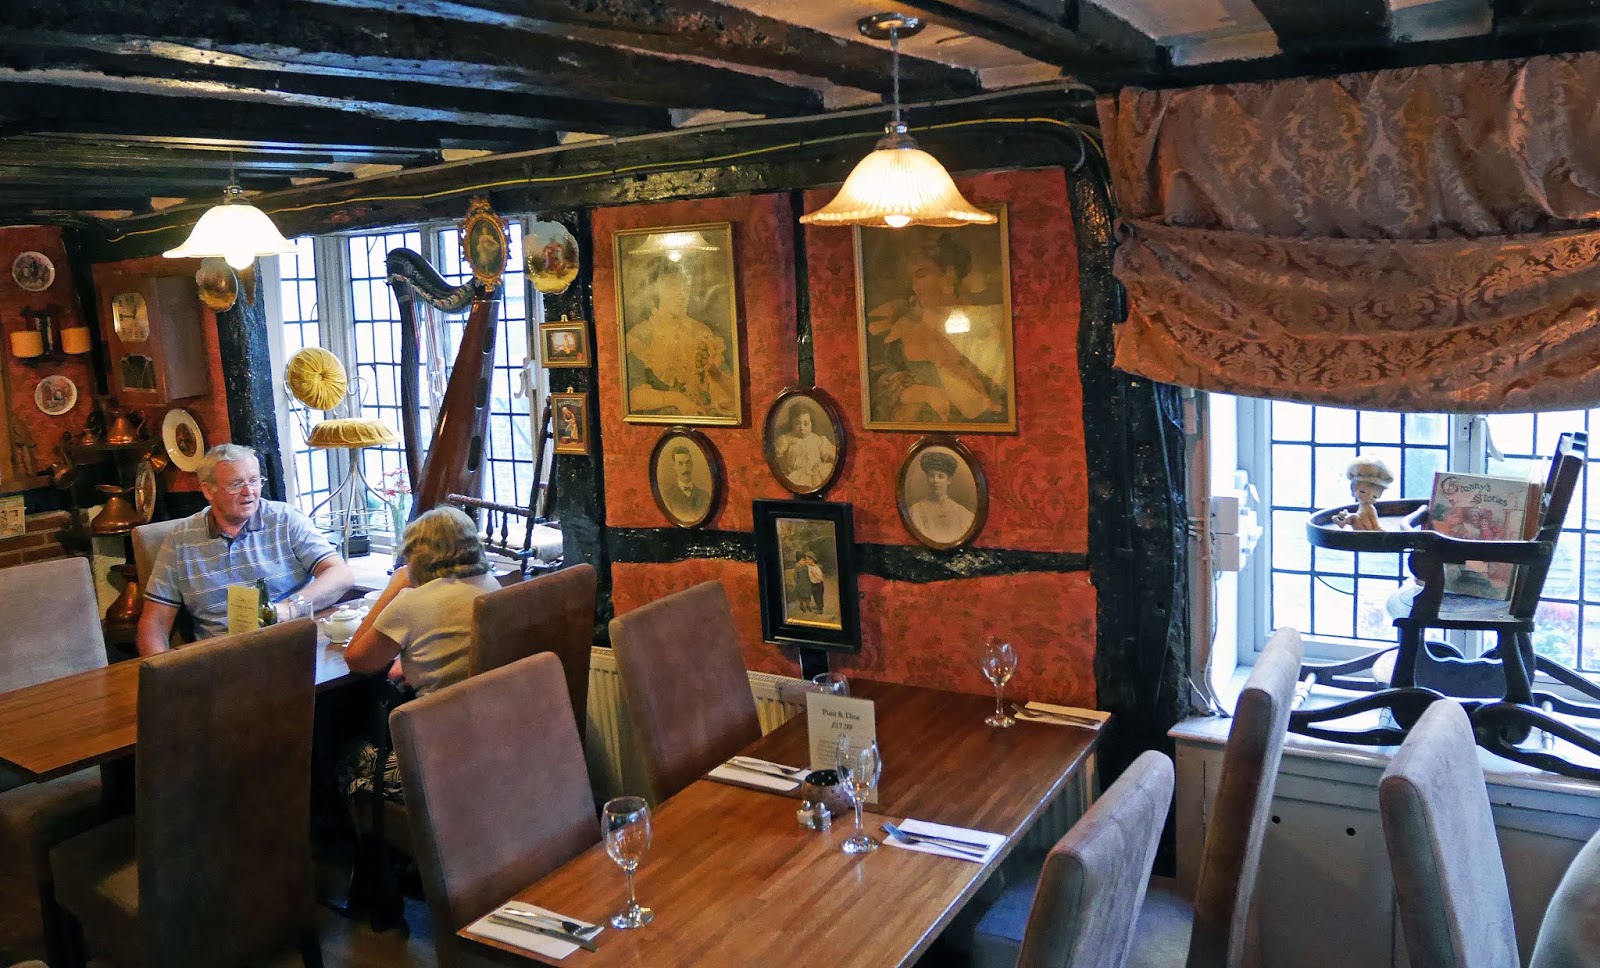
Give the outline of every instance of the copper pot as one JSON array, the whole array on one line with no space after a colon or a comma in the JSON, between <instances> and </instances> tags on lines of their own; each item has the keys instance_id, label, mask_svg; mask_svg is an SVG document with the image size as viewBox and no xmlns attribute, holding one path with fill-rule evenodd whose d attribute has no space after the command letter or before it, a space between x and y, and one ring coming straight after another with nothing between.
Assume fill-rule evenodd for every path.
<instances>
[{"instance_id":1,"label":"copper pot","mask_svg":"<svg viewBox=\"0 0 1600 968\"><path fill-rule=\"evenodd\" d=\"M124 584L117 598L107 609L104 616L104 622L109 627L135 628L137 625L142 605L141 591L138 585L136 567L131 563L112 565L109 570L122 577Z\"/></svg>"},{"instance_id":2,"label":"copper pot","mask_svg":"<svg viewBox=\"0 0 1600 968\"><path fill-rule=\"evenodd\" d=\"M134 488L100 483L97 488L108 496L103 506L90 523L91 534L102 535L127 533L134 527L144 522L136 507L133 495Z\"/></svg>"},{"instance_id":3,"label":"copper pot","mask_svg":"<svg viewBox=\"0 0 1600 968\"><path fill-rule=\"evenodd\" d=\"M144 419L138 412L121 408L109 408L110 418L105 440L107 444L118 445L133 443L142 438Z\"/></svg>"}]
</instances>

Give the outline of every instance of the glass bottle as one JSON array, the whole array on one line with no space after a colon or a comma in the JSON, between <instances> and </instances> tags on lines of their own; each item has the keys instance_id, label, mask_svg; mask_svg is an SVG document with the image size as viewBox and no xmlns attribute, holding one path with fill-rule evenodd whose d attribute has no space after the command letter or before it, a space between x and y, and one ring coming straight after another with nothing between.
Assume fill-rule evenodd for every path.
<instances>
[{"instance_id":1,"label":"glass bottle","mask_svg":"<svg viewBox=\"0 0 1600 968\"><path fill-rule=\"evenodd\" d=\"M278 619L277 611L270 599L270 595L264 578L257 580L256 585L259 600L258 615L258 627L264 627L275 624Z\"/></svg>"}]
</instances>

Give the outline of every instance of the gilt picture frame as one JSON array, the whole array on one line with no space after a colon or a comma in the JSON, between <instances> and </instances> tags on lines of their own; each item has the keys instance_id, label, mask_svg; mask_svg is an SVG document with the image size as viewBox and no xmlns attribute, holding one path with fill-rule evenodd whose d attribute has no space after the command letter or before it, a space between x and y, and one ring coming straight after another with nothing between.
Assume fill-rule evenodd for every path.
<instances>
[{"instance_id":1,"label":"gilt picture frame","mask_svg":"<svg viewBox=\"0 0 1600 968\"><path fill-rule=\"evenodd\" d=\"M590 399L587 394L574 392L554 392L549 394L553 427L554 453L587 456L592 452L591 438Z\"/></svg>"},{"instance_id":2,"label":"gilt picture frame","mask_svg":"<svg viewBox=\"0 0 1600 968\"><path fill-rule=\"evenodd\" d=\"M984 206L999 216L996 225L953 229L916 226L899 229L855 228L857 303L863 427L867 429L1003 433L1017 430L1017 405L1007 217L1005 205Z\"/></svg>"},{"instance_id":3,"label":"gilt picture frame","mask_svg":"<svg viewBox=\"0 0 1600 968\"><path fill-rule=\"evenodd\" d=\"M809 500L778 501L758 500L752 502L763 640L776 644L811 646L851 652L860 650L859 589L853 530L853 507L850 503Z\"/></svg>"},{"instance_id":4,"label":"gilt picture frame","mask_svg":"<svg viewBox=\"0 0 1600 968\"><path fill-rule=\"evenodd\" d=\"M541 321L538 328L540 340L540 359L543 366L550 369L569 368L587 368L592 362L587 324L584 320Z\"/></svg>"},{"instance_id":5,"label":"gilt picture frame","mask_svg":"<svg viewBox=\"0 0 1600 968\"><path fill-rule=\"evenodd\" d=\"M695 425L737 425L743 422L742 375L733 228L730 222L628 230L615 233L613 267L619 340L623 417L626 422Z\"/></svg>"}]
</instances>

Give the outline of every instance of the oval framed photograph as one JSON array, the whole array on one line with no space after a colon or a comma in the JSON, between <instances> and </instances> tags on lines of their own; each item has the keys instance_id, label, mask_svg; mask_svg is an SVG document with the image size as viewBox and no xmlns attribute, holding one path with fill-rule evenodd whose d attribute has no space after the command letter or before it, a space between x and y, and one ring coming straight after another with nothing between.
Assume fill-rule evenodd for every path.
<instances>
[{"instance_id":1,"label":"oval framed photograph","mask_svg":"<svg viewBox=\"0 0 1600 968\"><path fill-rule=\"evenodd\" d=\"M788 388L781 392L768 410L763 437L763 453L775 478L790 492L805 496L821 494L833 485L842 470L845 457L845 433L841 410L824 392L814 389Z\"/></svg>"},{"instance_id":2,"label":"oval framed photograph","mask_svg":"<svg viewBox=\"0 0 1600 968\"><path fill-rule=\"evenodd\" d=\"M982 532L988 509L987 483L980 465L969 449L952 435L927 435L914 444L900 468L897 486L897 504L902 521L910 534L921 543L938 551L959 548L972 542Z\"/></svg>"},{"instance_id":3,"label":"oval framed photograph","mask_svg":"<svg viewBox=\"0 0 1600 968\"><path fill-rule=\"evenodd\" d=\"M23 289L30 292L39 292L50 288L55 278L55 269L52 261L42 253L30 250L18 254L13 261L12 270L13 279Z\"/></svg>"},{"instance_id":4,"label":"oval framed photograph","mask_svg":"<svg viewBox=\"0 0 1600 968\"><path fill-rule=\"evenodd\" d=\"M650 460L650 477L652 494L663 515L676 527L695 528L703 526L716 511L723 492L723 472L719 454L709 438L699 431L686 427L673 427L666 431L653 448Z\"/></svg>"}]
</instances>

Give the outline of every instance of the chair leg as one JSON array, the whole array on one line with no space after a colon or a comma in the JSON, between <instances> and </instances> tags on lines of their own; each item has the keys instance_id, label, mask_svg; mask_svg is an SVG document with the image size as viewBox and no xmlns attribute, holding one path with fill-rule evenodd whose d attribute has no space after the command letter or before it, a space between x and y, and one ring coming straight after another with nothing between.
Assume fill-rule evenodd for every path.
<instances>
[{"instance_id":1,"label":"chair leg","mask_svg":"<svg viewBox=\"0 0 1600 968\"><path fill-rule=\"evenodd\" d=\"M299 945L304 968L324 968L323 958L318 933L314 928L309 928L302 934Z\"/></svg>"},{"instance_id":2,"label":"chair leg","mask_svg":"<svg viewBox=\"0 0 1600 968\"><path fill-rule=\"evenodd\" d=\"M41 909L44 914L48 963L53 968L85 968L87 960L87 947L81 925L72 913L55 902L52 890L47 898L41 891Z\"/></svg>"}]
</instances>

